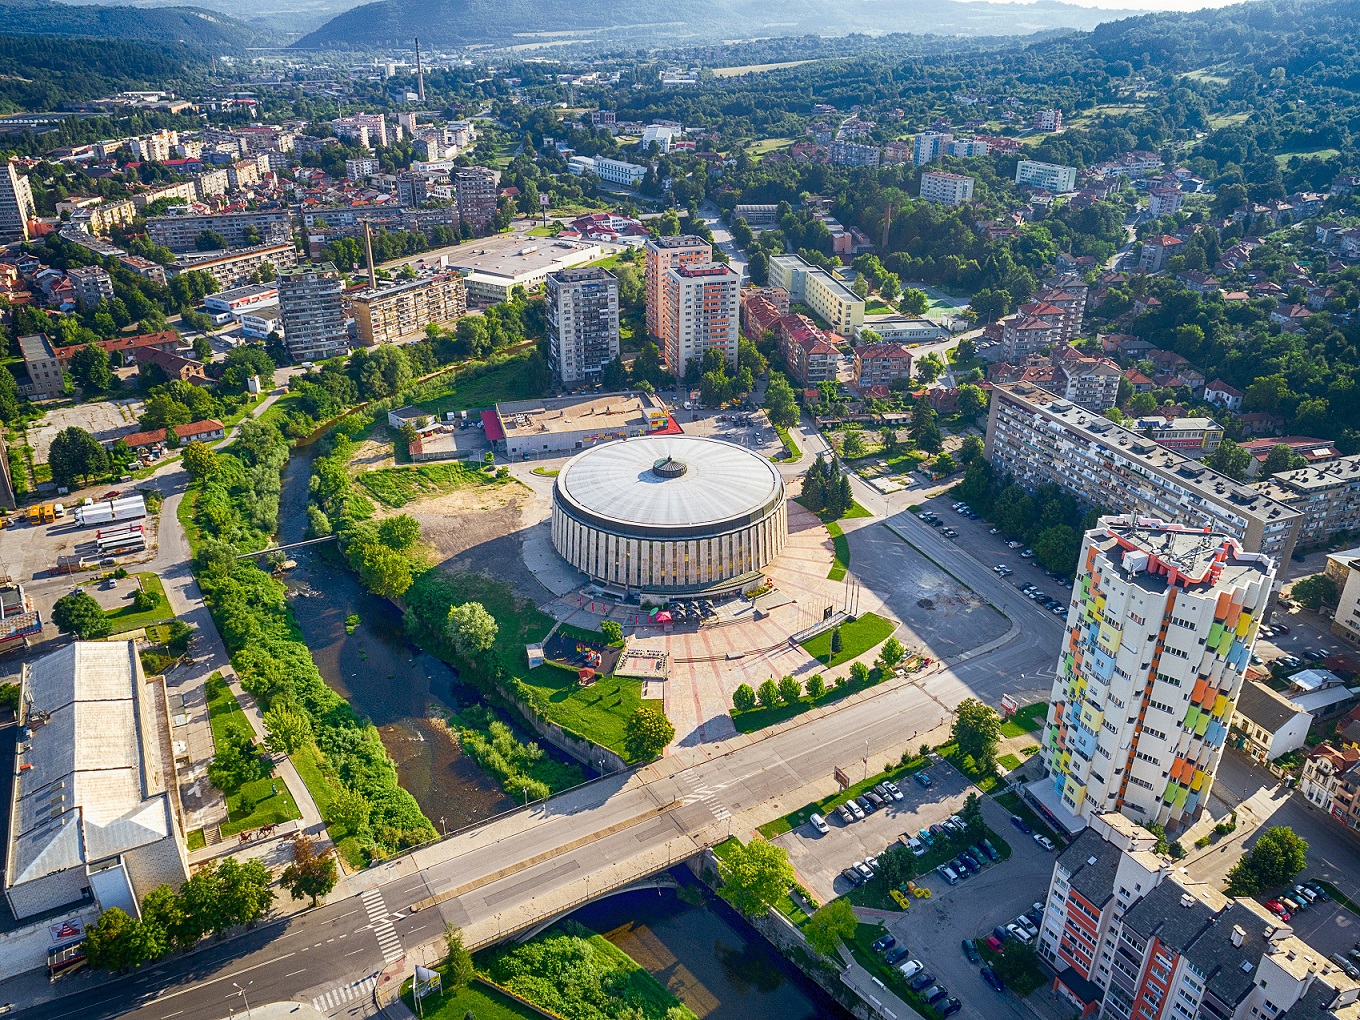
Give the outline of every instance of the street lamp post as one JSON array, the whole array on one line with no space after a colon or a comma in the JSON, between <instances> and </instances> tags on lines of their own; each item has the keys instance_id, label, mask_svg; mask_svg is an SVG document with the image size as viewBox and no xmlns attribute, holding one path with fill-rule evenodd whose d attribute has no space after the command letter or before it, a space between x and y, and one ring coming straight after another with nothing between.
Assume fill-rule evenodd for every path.
<instances>
[{"instance_id":1,"label":"street lamp post","mask_svg":"<svg viewBox=\"0 0 1360 1020\"><path fill-rule=\"evenodd\" d=\"M442 815L439 820L440 822L441 830L444 836L447 836L446 819Z\"/></svg>"},{"instance_id":2,"label":"street lamp post","mask_svg":"<svg viewBox=\"0 0 1360 1020\"><path fill-rule=\"evenodd\" d=\"M237 989L237 993L241 998L246 1010L247 1018L251 1017L251 1011L247 996L247 989L254 983L248 980L245 988L233 981L233 987Z\"/></svg>"}]
</instances>

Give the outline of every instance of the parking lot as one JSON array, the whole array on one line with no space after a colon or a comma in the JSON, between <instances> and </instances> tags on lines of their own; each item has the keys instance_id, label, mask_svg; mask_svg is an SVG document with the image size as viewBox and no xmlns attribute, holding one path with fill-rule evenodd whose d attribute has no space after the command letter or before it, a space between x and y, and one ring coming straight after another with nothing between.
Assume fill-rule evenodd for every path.
<instances>
[{"instance_id":1,"label":"parking lot","mask_svg":"<svg viewBox=\"0 0 1360 1020\"><path fill-rule=\"evenodd\" d=\"M737 412L695 408L688 410L684 408L685 397L680 396L672 406L673 415L685 434L720 439L746 448L766 457L774 457L783 450L782 444L763 411Z\"/></svg>"}]
</instances>

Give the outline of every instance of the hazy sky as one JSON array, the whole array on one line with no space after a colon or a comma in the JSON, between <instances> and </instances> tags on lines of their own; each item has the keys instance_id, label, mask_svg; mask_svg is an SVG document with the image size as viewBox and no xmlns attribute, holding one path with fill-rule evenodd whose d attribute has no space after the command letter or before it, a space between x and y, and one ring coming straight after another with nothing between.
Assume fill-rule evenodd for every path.
<instances>
[{"instance_id":1,"label":"hazy sky","mask_svg":"<svg viewBox=\"0 0 1360 1020\"><path fill-rule=\"evenodd\" d=\"M1212 7L1220 7L1239 2L1242 0L1063 0L1066 2L1086 7L1124 9L1189 11ZM1031 0L1008 0L1008 2L1031 2Z\"/></svg>"}]
</instances>

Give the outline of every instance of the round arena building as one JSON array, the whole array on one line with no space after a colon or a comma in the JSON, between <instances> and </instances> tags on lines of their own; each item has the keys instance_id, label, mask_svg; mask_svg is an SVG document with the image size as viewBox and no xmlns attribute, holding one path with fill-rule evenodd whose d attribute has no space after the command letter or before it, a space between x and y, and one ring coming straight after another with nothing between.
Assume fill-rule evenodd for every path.
<instances>
[{"instance_id":1,"label":"round arena building","mask_svg":"<svg viewBox=\"0 0 1360 1020\"><path fill-rule=\"evenodd\" d=\"M773 463L737 445L715 439L674 435L625 439L598 446L577 455L562 468L554 484L551 532L555 548L566 560L596 582L620 588L669 593L711 591L758 574L780 553L788 536L784 481Z\"/></svg>"}]
</instances>

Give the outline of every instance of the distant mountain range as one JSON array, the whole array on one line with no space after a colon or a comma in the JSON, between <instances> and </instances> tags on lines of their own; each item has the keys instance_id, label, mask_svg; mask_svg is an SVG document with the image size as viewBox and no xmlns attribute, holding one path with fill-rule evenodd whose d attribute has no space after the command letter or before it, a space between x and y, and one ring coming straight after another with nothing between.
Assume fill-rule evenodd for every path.
<instances>
[{"instance_id":1,"label":"distant mountain range","mask_svg":"<svg viewBox=\"0 0 1360 1020\"><path fill-rule=\"evenodd\" d=\"M1100 23L1141 13L1137 11L1087 8L1052 0L1024 3L952 0L689 0L684 5L648 0L622 6L612 0L378 0L341 13L294 44L299 49L351 49L408 47L416 34L431 48L459 49L471 46L599 41L616 47L621 44L680 45L776 36L909 32L972 36L1006 36L1056 30L1088 30Z\"/></svg>"},{"instance_id":2,"label":"distant mountain range","mask_svg":"<svg viewBox=\"0 0 1360 1020\"><path fill-rule=\"evenodd\" d=\"M143 7L63 4L44 0L0 0L0 35L63 37L82 37L164 43L180 43L196 49L211 51L237 50L256 45L267 45L275 41L272 32L242 22L216 11L195 7Z\"/></svg>"}]
</instances>

